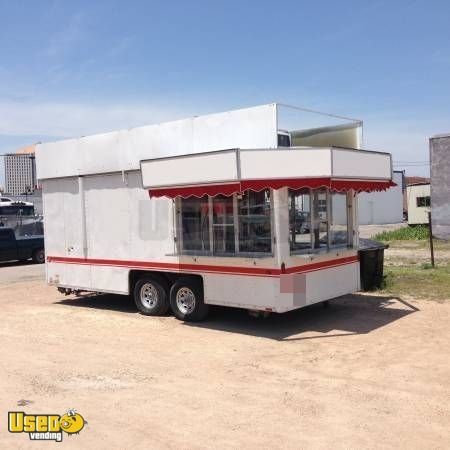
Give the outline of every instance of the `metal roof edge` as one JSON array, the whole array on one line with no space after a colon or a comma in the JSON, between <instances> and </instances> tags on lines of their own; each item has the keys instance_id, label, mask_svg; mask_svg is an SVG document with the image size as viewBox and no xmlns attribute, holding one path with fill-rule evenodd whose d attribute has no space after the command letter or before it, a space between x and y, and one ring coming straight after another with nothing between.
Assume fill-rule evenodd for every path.
<instances>
[{"instance_id":1,"label":"metal roof edge","mask_svg":"<svg viewBox=\"0 0 450 450\"><path fill-rule=\"evenodd\" d=\"M430 140L433 139L437 139L441 138L450 137L450 132L448 133L446 133L434 135L429 138Z\"/></svg>"}]
</instances>

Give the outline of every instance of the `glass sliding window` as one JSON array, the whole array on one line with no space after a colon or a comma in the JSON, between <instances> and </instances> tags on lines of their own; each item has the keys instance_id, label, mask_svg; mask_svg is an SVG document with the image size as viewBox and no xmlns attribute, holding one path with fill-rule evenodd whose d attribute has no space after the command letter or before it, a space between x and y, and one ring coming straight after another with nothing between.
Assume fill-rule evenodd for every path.
<instances>
[{"instance_id":1,"label":"glass sliding window","mask_svg":"<svg viewBox=\"0 0 450 450\"><path fill-rule=\"evenodd\" d=\"M332 193L330 196L330 246L347 246L348 242L348 236L347 195L343 193Z\"/></svg>"},{"instance_id":2,"label":"glass sliding window","mask_svg":"<svg viewBox=\"0 0 450 450\"><path fill-rule=\"evenodd\" d=\"M253 253L257 252L264 253L270 253L272 248L271 244L272 240L271 233L271 217L270 194L270 190L267 189L259 192L246 191L238 201L239 246L239 252L244 253Z\"/></svg>"},{"instance_id":3,"label":"glass sliding window","mask_svg":"<svg viewBox=\"0 0 450 450\"><path fill-rule=\"evenodd\" d=\"M234 219L233 196L226 197L221 195L213 197L212 201L213 205L213 238L214 254L235 254L235 236Z\"/></svg>"},{"instance_id":4,"label":"glass sliding window","mask_svg":"<svg viewBox=\"0 0 450 450\"><path fill-rule=\"evenodd\" d=\"M190 198L181 200L181 223L183 250L190 252L206 252L210 251L209 220L209 214L208 197L204 196L201 198Z\"/></svg>"},{"instance_id":5,"label":"glass sliding window","mask_svg":"<svg viewBox=\"0 0 450 450\"><path fill-rule=\"evenodd\" d=\"M312 196L313 216L312 222L313 234L313 249L328 249L328 214L327 201L328 193L326 189L319 189L317 190L313 190Z\"/></svg>"},{"instance_id":6,"label":"glass sliding window","mask_svg":"<svg viewBox=\"0 0 450 450\"><path fill-rule=\"evenodd\" d=\"M311 249L312 240L311 231L311 195L309 189L295 190L297 191L289 190L289 232L290 250L293 252L307 251Z\"/></svg>"}]
</instances>

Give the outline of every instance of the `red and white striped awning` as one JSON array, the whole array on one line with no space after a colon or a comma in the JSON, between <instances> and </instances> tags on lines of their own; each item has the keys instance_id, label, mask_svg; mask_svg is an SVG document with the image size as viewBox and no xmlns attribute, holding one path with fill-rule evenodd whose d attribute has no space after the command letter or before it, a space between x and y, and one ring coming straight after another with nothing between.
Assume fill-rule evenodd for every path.
<instances>
[{"instance_id":1,"label":"red and white striped awning","mask_svg":"<svg viewBox=\"0 0 450 450\"><path fill-rule=\"evenodd\" d=\"M231 150L141 161L141 171L143 186L148 189L151 197L195 197L223 195L228 196L248 190L259 191L266 189L288 188L297 190L304 188L327 188L333 191L344 192L352 190L356 192L370 192L383 191L396 185L392 180L392 164L390 154L348 149L327 148L325 149L301 149Z\"/></svg>"},{"instance_id":2,"label":"red and white striped awning","mask_svg":"<svg viewBox=\"0 0 450 450\"><path fill-rule=\"evenodd\" d=\"M343 180L327 178L313 178L309 179L292 179L270 180L242 180L241 182L226 184L196 185L190 186L170 187L149 189L149 193L150 197L164 197L173 198L180 197L185 198L192 197L201 197L206 195L213 196L220 195L229 196L249 190L258 192L265 189L279 189L285 187L295 190L305 188L314 189L323 188L327 188L332 191L341 192L346 192L352 190L356 192L373 192L384 191L396 185L393 181L363 180Z\"/></svg>"}]
</instances>

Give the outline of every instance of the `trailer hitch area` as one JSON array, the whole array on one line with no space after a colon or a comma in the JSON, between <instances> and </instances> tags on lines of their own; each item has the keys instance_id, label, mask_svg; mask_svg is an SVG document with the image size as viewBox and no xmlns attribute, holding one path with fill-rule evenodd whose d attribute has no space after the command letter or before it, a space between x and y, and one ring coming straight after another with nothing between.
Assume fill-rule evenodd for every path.
<instances>
[{"instance_id":1,"label":"trailer hitch area","mask_svg":"<svg viewBox=\"0 0 450 450\"><path fill-rule=\"evenodd\" d=\"M57 288L58 292L59 292L67 296L73 294L77 296L79 295L80 291L78 290L74 290L69 288L59 287Z\"/></svg>"},{"instance_id":2,"label":"trailer hitch area","mask_svg":"<svg viewBox=\"0 0 450 450\"><path fill-rule=\"evenodd\" d=\"M268 309L266 310L256 310L248 309L247 311L250 317L256 318L259 319L264 319L270 316L271 312L272 311Z\"/></svg>"}]
</instances>

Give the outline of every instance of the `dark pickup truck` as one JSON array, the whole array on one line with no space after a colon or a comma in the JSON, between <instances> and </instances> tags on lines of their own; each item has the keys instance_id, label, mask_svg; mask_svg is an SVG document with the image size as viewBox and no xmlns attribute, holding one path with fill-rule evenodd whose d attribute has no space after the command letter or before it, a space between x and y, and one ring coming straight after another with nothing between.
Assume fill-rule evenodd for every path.
<instances>
[{"instance_id":1,"label":"dark pickup truck","mask_svg":"<svg viewBox=\"0 0 450 450\"><path fill-rule=\"evenodd\" d=\"M44 236L34 236L16 237L13 229L0 227L0 261L11 261L15 260L24 261L32 258L35 263L45 263L44 242Z\"/></svg>"}]
</instances>

